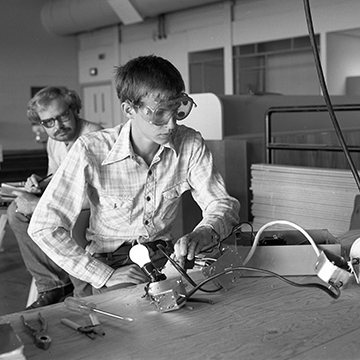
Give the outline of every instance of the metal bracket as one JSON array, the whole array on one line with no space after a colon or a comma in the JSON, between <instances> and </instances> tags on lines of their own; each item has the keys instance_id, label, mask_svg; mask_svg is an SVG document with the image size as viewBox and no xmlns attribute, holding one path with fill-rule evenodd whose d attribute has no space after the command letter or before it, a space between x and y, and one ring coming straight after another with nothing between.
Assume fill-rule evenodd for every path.
<instances>
[{"instance_id":1,"label":"metal bracket","mask_svg":"<svg viewBox=\"0 0 360 360\"><path fill-rule=\"evenodd\" d=\"M179 301L187 296L186 295L185 287L181 279L173 280L174 279L170 279L162 281L150 283L148 288L147 293L150 298L152 303L154 304L158 311L163 312L167 312L179 309L185 304L185 301Z\"/></svg>"},{"instance_id":2,"label":"metal bracket","mask_svg":"<svg viewBox=\"0 0 360 360\"><path fill-rule=\"evenodd\" d=\"M209 266L203 268L202 273L203 271L204 276L208 278L220 273L229 268L234 267L242 266L242 262L241 257L237 251L236 246L234 249L229 247L230 248L224 248L222 253L217 253L213 258L217 259L214 263ZM224 274L214 279L213 281L216 285L221 286L225 290L229 289L238 278L242 276L241 270L236 270L225 274Z\"/></svg>"}]
</instances>

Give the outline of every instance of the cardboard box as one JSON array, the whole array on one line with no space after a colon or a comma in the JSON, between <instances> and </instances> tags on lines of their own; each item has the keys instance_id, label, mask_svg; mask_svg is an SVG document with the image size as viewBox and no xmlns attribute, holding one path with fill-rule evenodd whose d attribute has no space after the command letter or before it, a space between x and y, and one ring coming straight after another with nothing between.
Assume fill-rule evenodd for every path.
<instances>
[{"instance_id":1,"label":"cardboard box","mask_svg":"<svg viewBox=\"0 0 360 360\"><path fill-rule=\"evenodd\" d=\"M258 245L253 255L245 266L268 270L284 276L316 275L314 267L318 258L313 247L305 236L297 230L278 230L274 231L264 231L261 235ZM341 256L341 246L337 239L326 230L305 230L314 241L318 249L330 252L336 256ZM226 247L235 248L243 262L251 248L251 245L256 234L252 234L249 232L238 232L225 239L222 244ZM243 276L262 276L260 272L245 271Z\"/></svg>"}]
</instances>

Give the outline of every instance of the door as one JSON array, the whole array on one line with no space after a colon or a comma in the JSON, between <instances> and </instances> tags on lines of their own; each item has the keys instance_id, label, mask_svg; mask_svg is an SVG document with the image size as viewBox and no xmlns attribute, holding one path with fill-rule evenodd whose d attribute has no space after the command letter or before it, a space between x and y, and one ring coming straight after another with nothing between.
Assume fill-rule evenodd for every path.
<instances>
[{"instance_id":1,"label":"door","mask_svg":"<svg viewBox=\"0 0 360 360\"><path fill-rule=\"evenodd\" d=\"M112 86L110 84L106 85L87 86L83 88L83 98L84 118L89 121L98 123L104 127L113 127L113 120L112 97Z\"/></svg>"}]
</instances>

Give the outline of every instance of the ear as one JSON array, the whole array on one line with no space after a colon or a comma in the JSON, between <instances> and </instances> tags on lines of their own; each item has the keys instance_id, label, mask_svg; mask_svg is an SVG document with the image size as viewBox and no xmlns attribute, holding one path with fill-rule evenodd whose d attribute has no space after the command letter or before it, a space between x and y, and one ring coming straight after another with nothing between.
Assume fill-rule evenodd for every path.
<instances>
[{"instance_id":1,"label":"ear","mask_svg":"<svg viewBox=\"0 0 360 360\"><path fill-rule=\"evenodd\" d=\"M135 110L134 111L133 105L126 101L121 103L121 108L123 112L126 116L128 119L132 118Z\"/></svg>"}]
</instances>

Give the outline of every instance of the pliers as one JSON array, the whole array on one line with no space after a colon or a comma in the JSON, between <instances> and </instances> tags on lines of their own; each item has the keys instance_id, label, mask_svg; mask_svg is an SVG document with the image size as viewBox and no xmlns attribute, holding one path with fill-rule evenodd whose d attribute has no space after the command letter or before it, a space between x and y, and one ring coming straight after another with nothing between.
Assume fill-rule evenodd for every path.
<instances>
[{"instance_id":1,"label":"pliers","mask_svg":"<svg viewBox=\"0 0 360 360\"><path fill-rule=\"evenodd\" d=\"M105 334L102 329L100 324L82 326L68 319L63 318L62 320L61 318L61 323L71 328L72 329L85 335L93 340L95 339L97 335L99 335L104 336Z\"/></svg>"},{"instance_id":2,"label":"pliers","mask_svg":"<svg viewBox=\"0 0 360 360\"><path fill-rule=\"evenodd\" d=\"M48 325L46 320L42 317L41 313L38 313L38 320L41 325L41 326L40 330L38 330L29 325L25 320L24 316L22 314L20 317L25 327L27 327L31 332L34 338L36 346L41 349L46 350L50 347L52 340L50 336L48 335L47 330Z\"/></svg>"}]
</instances>

